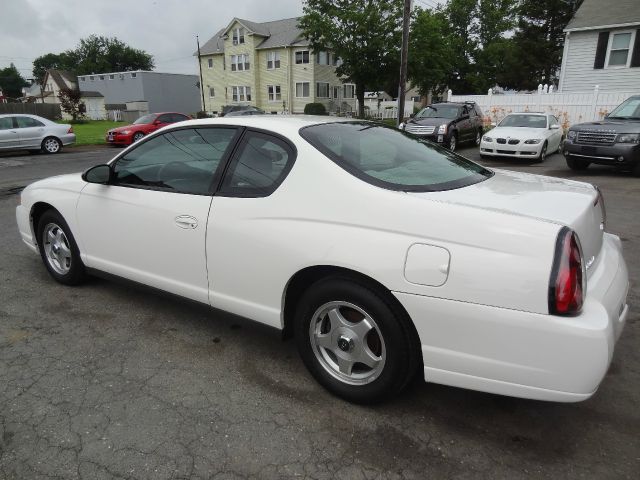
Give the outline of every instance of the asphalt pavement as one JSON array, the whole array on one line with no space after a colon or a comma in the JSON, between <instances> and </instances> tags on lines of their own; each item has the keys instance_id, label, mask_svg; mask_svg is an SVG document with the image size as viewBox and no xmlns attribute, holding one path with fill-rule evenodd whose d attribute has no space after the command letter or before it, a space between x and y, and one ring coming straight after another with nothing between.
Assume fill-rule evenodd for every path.
<instances>
[{"instance_id":1,"label":"asphalt pavement","mask_svg":"<svg viewBox=\"0 0 640 480\"><path fill-rule=\"evenodd\" d=\"M0 154L0 449L0 479L214 478L411 479L624 478L637 479L640 471L640 329L638 321L638 283L640 272L640 180L599 166L578 174L567 169L561 156L553 154L543 165L506 159L482 161L488 166L576 179L598 184L604 192L608 211L608 230L622 237L632 281L630 294L631 312L607 376L594 398L574 405L524 400L417 382L398 398L377 407L354 406L330 395L311 378L298 357L293 343L254 323L175 298L107 280L94 279L75 289L53 282L38 257L21 244L15 223L16 192L25 184L51 175L79 171L114 157L118 149L74 147L58 155ZM477 149L464 149L460 153L477 160Z\"/></svg>"}]
</instances>

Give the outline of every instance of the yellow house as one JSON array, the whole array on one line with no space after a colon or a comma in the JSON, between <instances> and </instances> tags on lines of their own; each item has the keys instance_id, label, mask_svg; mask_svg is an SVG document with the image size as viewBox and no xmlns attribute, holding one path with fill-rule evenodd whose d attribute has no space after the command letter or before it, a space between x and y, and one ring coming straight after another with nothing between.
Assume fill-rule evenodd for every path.
<instances>
[{"instance_id":1,"label":"yellow house","mask_svg":"<svg viewBox=\"0 0 640 480\"><path fill-rule=\"evenodd\" d=\"M227 26L219 31L200 48L200 57L204 95L204 111L215 114L220 113L224 105L254 105L270 113L303 113L305 105L309 103L323 103L329 112L354 112L356 108L355 84L344 84L334 71L341 61L330 52L312 53L298 26L298 18L293 18L260 23L234 18Z\"/></svg>"}]
</instances>

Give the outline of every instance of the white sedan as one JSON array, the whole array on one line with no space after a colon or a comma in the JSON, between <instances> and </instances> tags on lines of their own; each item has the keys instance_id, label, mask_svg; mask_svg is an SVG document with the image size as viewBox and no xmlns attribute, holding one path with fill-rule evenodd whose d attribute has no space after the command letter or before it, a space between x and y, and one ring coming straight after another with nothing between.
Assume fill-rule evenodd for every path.
<instances>
[{"instance_id":1,"label":"white sedan","mask_svg":"<svg viewBox=\"0 0 640 480\"><path fill-rule=\"evenodd\" d=\"M419 371L426 381L513 396L567 402L585 400L595 392L607 370L627 315L628 275L619 237L604 232L605 212L600 192L590 184L489 169L398 130L375 123L319 117L256 116L187 121L166 127L126 149L107 164L95 166L83 173L54 177L31 184L23 192L16 213L21 239L40 256L54 280L74 286L90 272L102 271L176 294L265 324L295 336L302 359L315 378L333 393L354 402L375 402L399 392Z\"/></svg>"},{"instance_id":2,"label":"white sedan","mask_svg":"<svg viewBox=\"0 0 640 480\"><path fill-rule=\"evenodd\" d=\"M542 163L546 158L547 154L559 151L563 138L563 133L557 118L551 114L537 113L514 113L506 116L496 127L489 131L482 137L480 145L480 154L483 158L495 156L502 157L510 157L531 158Z\"/></svg>"}]
</instances>

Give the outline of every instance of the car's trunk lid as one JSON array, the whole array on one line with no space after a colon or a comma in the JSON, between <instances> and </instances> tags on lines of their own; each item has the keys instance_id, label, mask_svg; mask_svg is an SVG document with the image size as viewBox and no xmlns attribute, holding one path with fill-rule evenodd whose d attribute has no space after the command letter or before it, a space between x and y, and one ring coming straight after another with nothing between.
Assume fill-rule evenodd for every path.
<instances>
[{"instance_id":1,"label":"car's trunk lid","mask_svg":"<svg viewBox=\"0 0 640 480\"><path fill-rule=\"evenodd\" d=\"M602 211L597 190L589 184L549 177L494 169L495 175L485 181L462 188L448 191L410 194L444 202L467 206L480 209L499 211L509 214L525 216L568 226L576 232L580 240L587 265L593 262L601 248L603 236L602 221Z\"/></svg>"}]
</instances>

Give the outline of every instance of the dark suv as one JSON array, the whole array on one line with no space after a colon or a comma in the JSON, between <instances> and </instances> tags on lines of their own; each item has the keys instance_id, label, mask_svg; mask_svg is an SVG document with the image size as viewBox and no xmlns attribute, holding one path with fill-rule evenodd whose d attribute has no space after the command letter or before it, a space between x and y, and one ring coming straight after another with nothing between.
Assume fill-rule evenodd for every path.
<instances>
[{"instance_id":1,"label":"dark suv","mask_svg":"<svg viewBox=\"0 0 640 480\"><path fill-rule=\"evenodd\" d=\"M434 141L439 144L447 146L451 151L455 151L459 144L466 142L474 143L479 146L483 131L483 119L481 109L473 102L458 103L452 102L432 104L424 108L410 118L405 124L401 124L400 128L411 134Z\"/></svg>"},{"instance_id":2,"label":"dark suv","mask_svg":"<svg viewBox=\"0 0 640 480\"><path fill-rule=\"evenodd\" d=\"M615 166L619 168L631 170L636 176L640 176L640 95L630 97L616 108L601 121L578 124L570 127L563 147L563 151L568 167L574 170L582 170L588 168L590 163Z\"/></svg>"}]
</instances>

